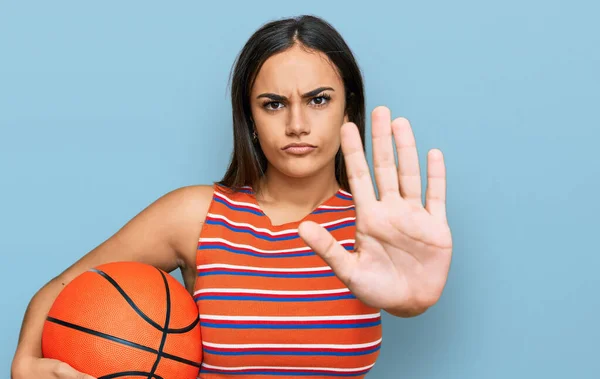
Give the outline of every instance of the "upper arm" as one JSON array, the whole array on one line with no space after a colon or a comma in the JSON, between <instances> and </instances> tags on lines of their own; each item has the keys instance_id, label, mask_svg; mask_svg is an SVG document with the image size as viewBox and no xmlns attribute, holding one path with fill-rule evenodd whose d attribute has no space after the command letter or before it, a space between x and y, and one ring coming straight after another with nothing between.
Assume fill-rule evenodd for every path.
<instances>
[{"instance_id":1,"label":"upper arm","mask_svg":"<svg viewBox=\"0 0 600 379\"><path fill-rule=\"evenodd\" d=\"M135 261L150 264L167 272L171 272L179 266L184 267L195 266L195 254L200 230L212 199L213 186L190 186L177 189L164 195L148 206L128 222L112 236L82 257L58 276L64 284L88 269L105 263L119 261Z\"/></svg>"}]
</instances>

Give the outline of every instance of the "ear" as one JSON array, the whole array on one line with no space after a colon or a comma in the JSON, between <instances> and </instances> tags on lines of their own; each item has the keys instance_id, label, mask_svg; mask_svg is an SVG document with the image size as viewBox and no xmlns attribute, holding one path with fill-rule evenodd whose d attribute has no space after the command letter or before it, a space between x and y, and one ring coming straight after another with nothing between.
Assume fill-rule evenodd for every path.
<instances>
[{"instance_id":1,"label":"ear","mask_svg":"<svg viewBox=\"0 0 600 379\"><path fill-rule=\"evenodd\" d=\"M344 123L348 123L349 121L348 115L347 112L344 116Z\"/></svg>"}]
</instances>

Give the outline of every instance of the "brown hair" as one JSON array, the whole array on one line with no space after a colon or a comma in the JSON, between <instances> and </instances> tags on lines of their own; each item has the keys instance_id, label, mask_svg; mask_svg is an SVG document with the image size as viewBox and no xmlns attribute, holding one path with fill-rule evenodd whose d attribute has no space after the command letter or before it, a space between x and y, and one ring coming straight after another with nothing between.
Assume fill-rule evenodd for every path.
<instances>
[{"instance_id":1,"label":"brown hair","mask_svg":"<svg viewBox=\"0 0 600 379\"><path fill-rule=\"evenodd\" d=\"M222 179L216 183L236 191L243 186L255 186L260 178L264 175L267 165L267 160L258 143L253 143L252 136L253 130L250 103L250 92L259 71L263 64L270 56L288 49L298 42L309 49L323 52L337 68L344 84L346 103L346 111L349 121L357 125L364 148L365 134L365 112L363 79L357 63L350 49L341 36L329 23L315 16L306 15L269 22L256 31L246 43L236 58L230 78L232 107L234 148L228 168ZM343 154L340 147L335 158L335 177L342 190L350 191Z\"/></svg>"}]
</instances>

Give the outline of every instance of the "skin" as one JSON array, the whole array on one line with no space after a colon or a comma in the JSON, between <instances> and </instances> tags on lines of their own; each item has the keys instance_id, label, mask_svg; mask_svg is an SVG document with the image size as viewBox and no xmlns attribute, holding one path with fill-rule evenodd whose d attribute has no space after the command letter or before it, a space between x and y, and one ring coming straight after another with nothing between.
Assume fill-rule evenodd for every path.
<instances>
[{"instance_id":1,"label":"skin","mask_svg":"<svg viewBox=\"0 0 600 379\"><path fill-rule=\"evenodd\" d=\"M300 219L336 192L339 187L334 176L334 157L340 146L340 126L346 121L343 84L335 70L324 55L295 48L269 58L259 72L252 94L252 111L260 144L269 160L267 174L260 184L261 192L256 196L263 210L275 225ZM138 261L152 265L170 272L180 267L186 288L192 294L196 276L196 258L198 238L214 191L211 185L196 185L177 189L162 196L134 217L112 236L84 256L41 288L31 300L26 311L11 369L12 379L50 378L73 379L93 379L92 377L78 372L65 363L42 358L40 342L45 318L52 304L64 286L87 269L112 261ZM308 142L319 147L308 157L289 157L281 152L281 147L291 142ZM256 97L264 93L273 93L288 97L283 110L269 111L263 105L272 99ZM331 96L331 101L320 107L323 99L302 99L300 95L318 87L331 87L332 89L320 92ZM267 108L281 108L281 104L271 104Z\"/></svg>"},{"instance_id":2,"label":"skin","mask_svg":"<svg viewBox=\"0 0 600 379\"><path fill-rule=\"evenodd\" d=\"M372 114L373 158L376 184L381 197L377 200L356 124L347 122L342 83L336 71L324 55L296 47L269 58L259 73L251 98L252 113L260 145L269 161L267 173L260 184L257 199L274 226L300 220L339 189L334 173L334 157L341 145L346 161L349 181L356 208L356 240L354 253L344 250L323 227L312 222L301 222L298 232L305 242L330 265L342 282L364 303L401 317L411 317L422 313L438 301L446 282L452 251L452 240L446 217L445 198L446 184L444 159L438 149L428 152L426 204L421 203L421 180L414 137L408 120L400 118L391 121L389 108L377 107ZM192 294L196 273L197 240L213 194L212 186L199 185L179 188L161 197L133 218L112 236L54 278L38 291L28 305L11 370L11 379L94 379L61 362L42 358L40 343L45 317L62 288L74 278L90 268L112 261L136 261L150 264L169 272L181 268L187 290ZM301 157L285 155L280 148L291 142L307 142L318 146L312 154ZM265 103L273 100L258 96L269 93L287 97L285 101L265 107ZM301 95L319 87L331 87L307 99ZM316 98L324 92L332 97L322 108L322 99ZM399 165L395 163L392 139L396 143Z\"/></svg>"},{"instance_id":3,"label":"skin","mask_svg":"<svg viewBox=\"0 0 600 379\"><path fill-rule=\"evenodd\" d=\"M268 160L266 175L261 183L257 199L266 215L271 219L272 224L277 225L299 220L339 189L334 173L335 165L334 158L341 145L340 128L348 119L345 113L345 102L344 85L337 71L326 55L320 52L310 51L300 45L296 45L290 49L273 56L266 61L259 72L251 92L251 107L255 128L261 148ZM305 156L292 156L281 149L289 143L309 143L316 146L316 150ZM302 96L310 92L314 93L310 96ZM324 90L317 91L321 88L329 88Z\"/></svg>"}]
</instances>

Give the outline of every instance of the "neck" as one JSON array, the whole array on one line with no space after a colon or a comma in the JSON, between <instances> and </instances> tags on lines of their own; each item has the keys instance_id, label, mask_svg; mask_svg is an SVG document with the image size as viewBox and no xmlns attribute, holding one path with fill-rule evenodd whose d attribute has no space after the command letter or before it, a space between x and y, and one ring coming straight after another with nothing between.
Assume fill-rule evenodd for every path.
<instances>
[{"instance_id":1,"label":"neck","mask_svg":"<svg viewBox=\"0 0 600 379\"><path fill-rule=\"evenodd\" d=\"M258 183L257 193L257 197L265 202L270 203L284 204L296 208L307 208L311 210L336 193L340 188L335 177L335 166L333 163L330 167L326 167L311 177L294 178L284 175L273 167L269 165L265 174Z\"/></svg>"}]
</instances>

